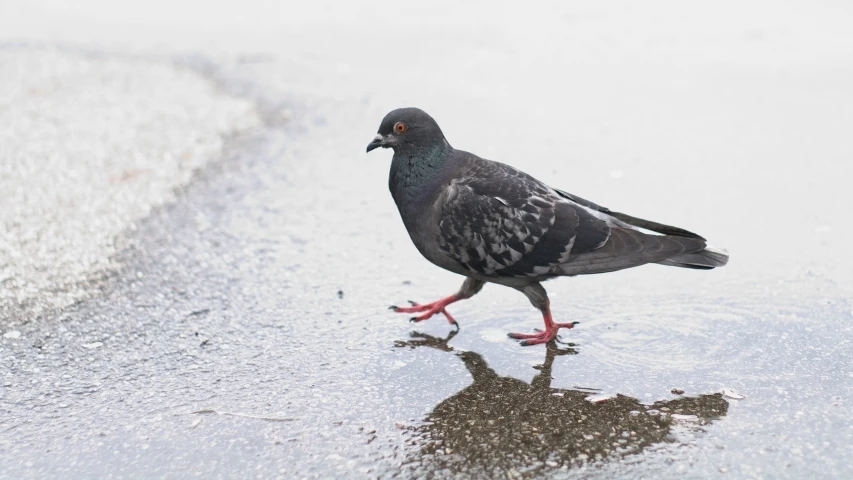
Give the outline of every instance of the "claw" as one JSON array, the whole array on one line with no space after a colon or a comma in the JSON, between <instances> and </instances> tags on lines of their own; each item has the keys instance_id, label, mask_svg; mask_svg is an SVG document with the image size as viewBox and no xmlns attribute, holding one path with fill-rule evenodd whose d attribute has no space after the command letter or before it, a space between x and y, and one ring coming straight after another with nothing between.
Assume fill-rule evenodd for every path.
<instances>
[{"instance_id":1,"label":"claw","mask_svg":"<svg viewBox=\"0 0 853 480\"><path fill-rule=\"evenodd\" d=\"M392 305L387 308L390 310L396 310L399 308L395 305Z\"/></svg>"},{"instance_id":2,"label":"claw","mask_svg":"<svg viewBox=\"0 0 853 480\"><path fill-rule=\"evenodd\" d=\"M420 305L416 302L411 300L407 300L408 303L413 306L417 306Z\"/></svg>"},{"instance_id":3,"label":"claw","mask_svg":"<svg viewBox=\"0 0 853 480\"><path fill-rule=\"evenodd\" d=\"M572 328L580 322L570 322L568 323L554 323L554 327L558 328L557 329L561 328L565 328L570 329Z\"/></svg>"}]
</instances>

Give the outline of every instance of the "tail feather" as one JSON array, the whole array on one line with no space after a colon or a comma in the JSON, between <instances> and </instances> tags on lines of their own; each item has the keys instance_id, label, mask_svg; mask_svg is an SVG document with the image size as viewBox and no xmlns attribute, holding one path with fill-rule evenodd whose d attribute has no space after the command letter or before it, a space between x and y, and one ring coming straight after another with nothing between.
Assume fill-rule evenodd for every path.
<instances>
[{"instance_id":1,"label":"tail feather","mask_svg":"<svg viewBox=\"0 0 853 480\"><path fill-rule=\"evenodd\" d=\"M704 239L665 235L653 235L631 228L613 227L609 239L598 249L570 256L568 262L557 266L559 274L570 276L611 272L650 263L662 263L672 259L695 254L686 252L702 252L706 245Z\"/></svg>"},{"instance_id":2,"label":"tail feather","mask_svg":"<svg viewBox=\"0 0 853 480\"><path fill-rule=\"evenodd\" d=\"M727 251L709 246L698 252L678 255L655 263L663 265L695 269L711 269L724 266L728 263L729 256Z\"/></svg>"}]
</instances>

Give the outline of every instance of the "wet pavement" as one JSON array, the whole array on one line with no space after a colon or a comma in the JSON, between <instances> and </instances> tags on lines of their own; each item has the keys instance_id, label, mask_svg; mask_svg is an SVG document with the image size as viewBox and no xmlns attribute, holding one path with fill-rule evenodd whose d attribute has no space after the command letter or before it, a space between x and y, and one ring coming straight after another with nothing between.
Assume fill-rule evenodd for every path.
<instances>
[{"instance_id":1,"label":"wet pavement","mask_svg":"<svg viewBox=\"0 0 853 480\"><path fill-rule=\"evenodd\" d=\"M0 353L0 478L280 477L285 478L491 477L600 478L844 478L852 475L850 446L853 441L853 301L853 260L848 243L852 144L846 132L853 106L853 63L812 42L779 54L775 30L714 44L696 59L699 34L673 33L675 40L651 39L643 58L602 63L601 54L624 52L623 43L602 43L594 56L543 44L535 63L523 47L555 33L568 20L555 15L528 41L487 21L475 32L443 24L454 51L422 48L417 61L376 62L376 51L393 58L410 46L387 42L389 32L362 31L341 21L359 35L333 55L326 44L303 42L298 53L280 47L268 56L238 44L249 56L182 54L178 61L228 92L254 101L267 124L263 131L228 140L223 156L203 169L173 204L155 210L129 234L128 246L115 259L122 271L103 285L103 293L57 316L1 326ZM385 185L390 154L363 154L385 111L402 104L417 104L435 115L452 145L519 166L549 183L618 210L693 229L732 253L731 265L708 273L653 266L604 275L555 280L547 284L556 318L581 322L552 346L522 348L505 333L539 326L540 318L521 294L495 285L450 309L462 327L457 333L440 317L414 326L386 306L410 300L425 301L454 291L462 280L425 262L410 243ZM596 34L599 18L591 14L570 17ZM285 31L273 39L316 38L315 33ZM527 68L494 79L497 73L527 60ZM547 55L571 63L572 68L546 66ZM403 35L407 22L385 29Z\"/></svg>"}]
</instances>

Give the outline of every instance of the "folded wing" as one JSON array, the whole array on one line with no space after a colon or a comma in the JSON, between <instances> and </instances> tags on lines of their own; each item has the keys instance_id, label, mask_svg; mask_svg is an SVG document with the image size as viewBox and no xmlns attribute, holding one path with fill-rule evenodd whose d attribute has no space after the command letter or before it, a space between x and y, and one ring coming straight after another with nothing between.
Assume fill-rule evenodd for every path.
<instances>
[{"instance_id":1,"label":"folded wing","mask_svg":"<svg viewBox=\"0 0 853 480\"><path fill-rule=\"evenodd\" d=\"M704 238L685 230L612 212L607 209L561 191L553 189L524 173L501 163L481 161L474 164L450 183L436 205L441 211L439 245L442 252L469 270L484 276L503 277L542 277L602 273L655 262L692 268L712 268L722 261L720 255L709 261ZM640 228L665 234L659 235L644 233Z\"/></svg>"}]
</instances>

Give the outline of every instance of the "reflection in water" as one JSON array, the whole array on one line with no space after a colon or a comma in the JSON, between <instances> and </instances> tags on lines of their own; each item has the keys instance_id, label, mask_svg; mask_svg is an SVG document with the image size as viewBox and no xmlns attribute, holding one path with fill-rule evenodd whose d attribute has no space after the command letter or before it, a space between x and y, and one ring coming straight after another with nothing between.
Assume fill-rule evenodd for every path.
<instances>
[{"instance_id":1,"label":"reflection in water","mask_svg":"<svg viewBox=\"0 0 853 480\"><path fill-rule=\"evenodd\" d=\"M588 462L637 453L651 444L666 441L675 423L683 423L697 428L727 414L728 403L718 394L681 398L644 405L634 398L618 395L596 402L587 401L592 392L550 388L552 365L556 356L578 353L570 348L559 348L553 341L548 344L544 364L535 368L541 371L530 384L514 378L498 376L478 353L466 351L456 352L474 378L471 385L438 404L422 424L413 430L415 441L421 448L417 458L411 458L410 466L421 474L438 473L496 477L517 474L544 473L543 469L579 466ZM418 333L412 333L413 340L397 343L398 348L426 346L449 352L455 350L446 343L457 333L453 332L445 340Z\"/></svg>"}]
</instances>

